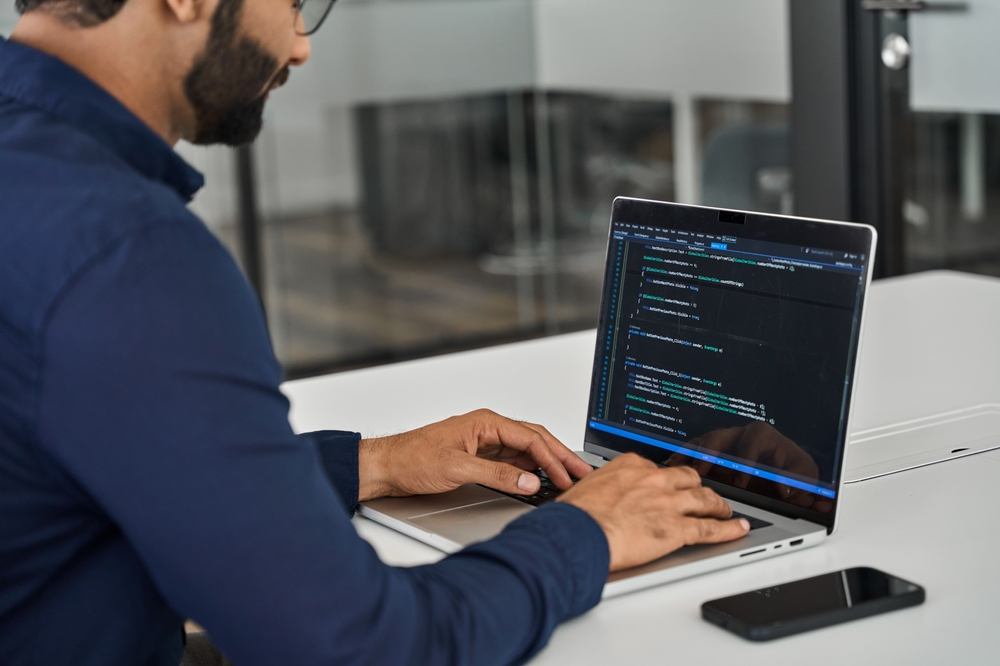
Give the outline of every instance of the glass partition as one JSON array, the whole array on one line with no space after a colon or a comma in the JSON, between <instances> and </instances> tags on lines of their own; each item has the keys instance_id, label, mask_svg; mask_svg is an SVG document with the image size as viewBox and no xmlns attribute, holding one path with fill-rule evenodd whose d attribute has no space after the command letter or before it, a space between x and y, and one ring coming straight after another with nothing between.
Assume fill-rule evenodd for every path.
<instances>
[{"instance_id":1,"label":"glass partition","mask_svg":"<svg viewBox=\"0 0 1000 666\"><path fill-rule=\"evenodd\" d=\"M909 114L903 214L906 225L906 270L951 269L1000 276L1000 116L971 113L939 113L922 112Z\"/></svg>"},{"instance_id":2,"label":"glass partition","mask_svg":"<svg viewBox=\"0 0 1000 666\"><path fill-rule=\"evenodd\" d=\"M906 271L948 268L1000 276L1000 88L994 84L1000 74L1000 44L996 39L1000 24L1000 5L992 0L971 0L946 12L914 12L908 15L906 30L911 56L908 66L909 102L905 115L905 146L903 152L903 210Z\"/></svg>"}]
</instances>

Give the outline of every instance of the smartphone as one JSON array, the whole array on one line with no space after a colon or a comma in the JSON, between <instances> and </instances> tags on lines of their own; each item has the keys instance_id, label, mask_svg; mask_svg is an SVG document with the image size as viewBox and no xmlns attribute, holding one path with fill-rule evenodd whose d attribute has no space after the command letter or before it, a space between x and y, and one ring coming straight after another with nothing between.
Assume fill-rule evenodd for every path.
<instances>
[{"instance_id":1,"label":"smartphone","mask_svg":"<svg viewBox=\"0 0 1000 666\"><path fill-rule=\"evenodd\" d=\"M765 641L924 603L925 590L920 586L873 568L857 567L706 602L702 606L703 618L750 640Z\"/></svg>"}]
</instances>

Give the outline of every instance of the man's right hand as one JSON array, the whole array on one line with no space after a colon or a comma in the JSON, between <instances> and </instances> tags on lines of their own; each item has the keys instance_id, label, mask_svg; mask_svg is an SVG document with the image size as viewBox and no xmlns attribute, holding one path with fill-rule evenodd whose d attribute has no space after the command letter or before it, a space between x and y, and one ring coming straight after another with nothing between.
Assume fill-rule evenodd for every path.
<instances>
[{"instance_id":1,"label":"man's right hand","mask_svg":"<svg viewBox=\"0 0 1000 666\"><path fill-rule=\"evenodd\" d=\"M750 525L745 519L731 520L732 511L728 503L712 490L701 485L701 479L697 472L688 467L662 468L636 454L625 454L617 457L561 495L558 500L581 508L594 518L604 531L609 545L611 571L617 571L650 562L686 545L716 543L734 540L747 534Z\"/></svg>"}]
</instances>

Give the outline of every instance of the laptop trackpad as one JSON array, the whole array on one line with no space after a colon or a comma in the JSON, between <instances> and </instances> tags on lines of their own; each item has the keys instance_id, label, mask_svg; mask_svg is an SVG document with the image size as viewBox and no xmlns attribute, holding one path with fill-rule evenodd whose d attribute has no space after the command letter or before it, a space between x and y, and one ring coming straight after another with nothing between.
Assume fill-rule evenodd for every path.
<instances>
[{"instance_id":1,"label":"laptop trackpad","mask_svg":"<svg viewBox=\"0 0 1000 666\"><path fill-rule=\"evenodd\" d=\"M408 522L426 531L438 534L454 542L465 546L492 538L501 532L506 525L535 507L507 497L500 498L468 506L407 518Z\"/></svg>"}]
</instances>

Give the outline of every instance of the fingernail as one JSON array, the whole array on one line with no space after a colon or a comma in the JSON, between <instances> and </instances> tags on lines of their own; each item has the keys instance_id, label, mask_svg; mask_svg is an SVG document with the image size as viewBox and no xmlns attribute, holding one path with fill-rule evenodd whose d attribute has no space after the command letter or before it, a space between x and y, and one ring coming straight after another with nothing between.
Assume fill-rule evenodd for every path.
<instances>
[{"instance_id":1,"label":"fingernail","mask_svg":"<svg viewBox=\"0 0 1000 666\"><path fill-rule=\"evenodd\" d=\"M525 492L534 492L536 489L536 485L538 481L537 477L532 474L524 473L519 476L518 483L518 488Z\"/></svg>"},{"instance_id":2,"label":"fingernail","mask_svg":"<svg viewBox=\"0 0 1000 666\"><path fill-rule=\"evenodd\" d=\"M749 521L743 518L742 518L740 519L739 520L740 524L744 531L749 531L750 527Z\"/></svg>"}]
</instances>

